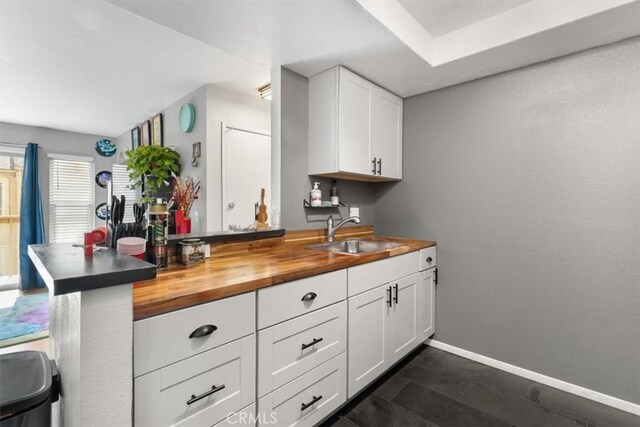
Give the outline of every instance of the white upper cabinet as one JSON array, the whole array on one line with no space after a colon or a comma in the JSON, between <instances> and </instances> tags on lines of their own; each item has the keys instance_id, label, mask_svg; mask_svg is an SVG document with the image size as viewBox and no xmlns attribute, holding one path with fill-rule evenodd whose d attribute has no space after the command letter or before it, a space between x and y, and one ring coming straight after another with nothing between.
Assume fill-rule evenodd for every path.
<instances>
[{"instance_id":1,"label":"white upper cabinet","mask_svg":"<svg viewBox=\"0 0 640 427\"><path fill-rule=\"evenodd\" d=\"M364 181L387 181L400 180L402 176L402 125L403 99L395 95L342 67L336 67L309 78L309 124L308 173L313 175Z\"/></svg>"},{"instance_id":2,"label":"white upper cabinet","mask_svg":"<svg viewBox=\"0 0 640 427\"><path fill-rule=\"evenodd\" d=\"M381 88L374 86L373 90L372 117L370 154L376 161L377 174L380 176L397 179L402 179L402 141L403 99Z\"/></svg>"},{"instance_id":3,"label":"white upper cabinet","mask_svg":"<svg viewBox=\"0 0 640 427\"><path fill-rule=\"evenodd\" d=\"M370 149L372 118L372 107L373 87L371 83L343 68L339 68L338 108L338 149L339 169L364 175L371 174Z\"/></svg>"}]
</instances>

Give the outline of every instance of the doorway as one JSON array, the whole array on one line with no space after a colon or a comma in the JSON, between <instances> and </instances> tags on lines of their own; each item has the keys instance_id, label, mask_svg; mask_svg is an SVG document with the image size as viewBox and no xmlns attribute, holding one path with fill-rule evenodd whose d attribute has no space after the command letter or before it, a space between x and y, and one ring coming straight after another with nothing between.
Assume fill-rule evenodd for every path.
<instances>
[{"instance_id":1,"label":"doorway","mask_svg":"<svg viewBox=\"0 0 640 427\"><path fill-rule=\"evenodd\" d=\"M266 190L265 202L267 209L271 209L271 137L267 133L240 127L227 126L223 122L222 127L222 224L224 230L228 230L231 226L243 229L253 224L256 214L256 205L260 200L261 188Z\"/></svg>"},{"instance_id":2,"label":"doorway","mask_svg":"<svg viewBox=\"0 0 640 427\"><path fill-rule=\"evenodd\" d=\"M19 246L20 224L20 207L22 180L24 164L24 156L16 151L10 152L0 146L0 290L17 289L19 282Z\"/></svg>"},{"instance_id":3,"label":"doorway","mask_svg":"<svg viewBox=\"0 0 640 427\"><path fill-rule=\"evenodd\" d=\"M23 292L19 288L20 281L19 270L20 248L19 244L20 234L20 210L22 183L24 164L24 149L11 148L0 145L0 348L8 347L48 336L48 294L46 288Z\"/></svg>"}]
</instances>

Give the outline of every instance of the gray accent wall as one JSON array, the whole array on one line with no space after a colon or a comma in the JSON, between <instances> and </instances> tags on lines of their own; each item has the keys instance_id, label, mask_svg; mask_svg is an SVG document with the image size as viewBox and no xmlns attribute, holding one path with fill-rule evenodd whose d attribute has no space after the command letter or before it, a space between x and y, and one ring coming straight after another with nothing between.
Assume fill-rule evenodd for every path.
<instances>
[{"instance_id":1,"label":"gray accent wall","mask_svg":"<svg viewBox=\"0 0 640 427\"><path fill-rule=\"evenodd\" d=\"M323 195L323 200L329 200L329 191L333 180L308 176L307 150L308 138L308 78L283 67L281 71L281 222L283 227L290 230L325 228L327 218L331 213L336 219L349 217L348 208L315 210L303 208L303 199L308 199L313 182L319 182ZM360 207L361 224L373 224L373 185L369 183L339 180L337 184L341 200L345 203Z\"/></svg>"},{"instance_id":2,"label":"gray accent wall","mask_svg":"<svg viewBox=\"0 0 640 427\"><path fill-rule=\"evenodd\" d=\"M436 340L638 404L640 395L640 39L634 39L404 100L404 181L375 187L375 224L377 233L438 240L439 284L437 288Z\"/></svg>"}]
</instances>

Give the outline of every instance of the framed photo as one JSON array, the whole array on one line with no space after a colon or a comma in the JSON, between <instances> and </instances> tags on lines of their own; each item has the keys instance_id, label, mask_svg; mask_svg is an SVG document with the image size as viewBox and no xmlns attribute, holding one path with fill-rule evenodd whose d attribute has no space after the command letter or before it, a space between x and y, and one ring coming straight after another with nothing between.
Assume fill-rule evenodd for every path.
<instances>
[{"instance_id":1,"label":"framed photo","mask_svg":"<svg viewBox=\"0 0 640 427\"><path fill-rule=\"evenodd\" d=\"M160 113L153 117L151 121L151 128L152 132L151 137L151 144L156 145L163 146L163 126L162 113Z\"/></svg>"},{"instance_id":2,"label":"framed photo","mask_svg":"<svg viewBox=\"0 0 640 427\"><path fill-rule=\"evenodd\" d=\"M131 149L134 150L140 146L140 129L139 127L135 127L130 131L131 135Z\"/></svg>"},{"instance_id":3,"label":"framed photo","mask_svg":"<svg viewBox=\"0 0 640 427\"><path fill-rule=\"evenodd\" d=\"M139 126L140 130L140 145L150 145L151 139L151 126L150 121L145 121Z\"/></svg>"}]
</instances>

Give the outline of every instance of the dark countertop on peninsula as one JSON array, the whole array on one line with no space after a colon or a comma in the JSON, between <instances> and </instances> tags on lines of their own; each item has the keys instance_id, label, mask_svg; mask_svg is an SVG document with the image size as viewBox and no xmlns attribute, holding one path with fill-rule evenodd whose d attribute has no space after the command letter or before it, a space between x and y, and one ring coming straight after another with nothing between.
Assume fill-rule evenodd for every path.
<instances>
[{"instance_id":1,"label":"dark countertop on peninsula","mask_svg":"<svg viewBox=\"0 0 640 427\"><path fill-rule=\"evenodd\" d=\"M93 257L85 257L83 247L75 247L70 243L47 243L36 245L29 245L28 250L29 256L47 285L54 295L58 295L101 288L152 279L156 277L156 266L127 255L117 253L115 249L102 249L94 251Z\"/></svg>"}]
</instances>

